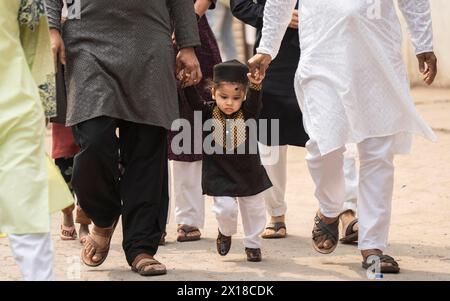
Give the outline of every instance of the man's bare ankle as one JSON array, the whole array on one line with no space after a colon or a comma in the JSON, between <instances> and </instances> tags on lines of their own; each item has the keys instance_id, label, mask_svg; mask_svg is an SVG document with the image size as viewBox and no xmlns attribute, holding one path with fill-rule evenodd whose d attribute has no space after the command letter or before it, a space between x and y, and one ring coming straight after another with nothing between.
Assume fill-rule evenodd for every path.
<instances>
[{"instance_id":1,"label":"man's bare ankle","mask_svg":"<svg viewBox=\"0 0 450 301\"><path fill-rule=\"evenodd\" d=\"M361 256L362 254L363 258L366 258L372 255L381 255L384 253L381 250L377 249L368 249L366 250L361 250Z\"/></svg>"},{"instance_id":2,"label":"man's bare ankle","mask_svg":"<svg viewBox=\"0 0 450 301\"><path fill-rule=\"evenodd\" d=\"M320 212L319 211L319 216L321 220L327 224L331 224L335 222L338 218L339 217L327 217Z\"/></svg>"}]
</instances>

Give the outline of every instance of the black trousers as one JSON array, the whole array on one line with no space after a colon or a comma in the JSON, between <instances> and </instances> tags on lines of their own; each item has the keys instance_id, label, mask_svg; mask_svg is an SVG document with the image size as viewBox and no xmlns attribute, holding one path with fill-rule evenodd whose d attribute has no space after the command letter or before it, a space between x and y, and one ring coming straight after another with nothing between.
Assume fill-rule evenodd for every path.
<instances>
[{"instance_id":1,"label":"black trousers","mask_svg":"<svg viewBox=\"0 0 450 301\"><path fill-rule=\"evenodd\" d=\"M302 114L297 99L295 95L285 96L277 95L269 93L263 91L263 109L258 119L265 119L269 120L274 119L279 119L279 142L272 141L271 132L272 131L271 122L268 122L267 133L268 141L259 141L269 146L288 145L304 147L309 139L309 137L304 128Z\"/></svg>"},{"instance_id":2,"label":"black trousers","mask_svg":"<svg viewBox=\"0 0 450 301\"><path fill-rule=\"evenodd\" d=\"M169 200L168 183L168 168L166 134L166 129L159 127L134 123L107 117L98 117L73 126L74 137L81 150L75 157L72 181L73 188L80 202L80 206L98 227L110 227L122 214L123 240L123 247L129 265L141 253L152 255L156 254L161 236L165 229L167 217ZM118 127L119 137L115 134Z\"/></svg>"}]
</instances>

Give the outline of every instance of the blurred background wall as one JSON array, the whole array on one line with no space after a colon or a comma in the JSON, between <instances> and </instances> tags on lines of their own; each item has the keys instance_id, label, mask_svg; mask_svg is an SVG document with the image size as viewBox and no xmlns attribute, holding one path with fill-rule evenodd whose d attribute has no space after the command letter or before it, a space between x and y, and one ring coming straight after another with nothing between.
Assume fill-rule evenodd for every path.
<instances>
[{"instance_id":1,"label":"blurred background wall","mask_svg":"<svg viewBox=\"0 0 450 301\"><path fill-rule=\"evenodd\" d=\"M434 49L438 59L438 76L433 86L450 88L450 0L430 0L432 11L434 38ZM411 86L423 85L418 69L418 65L414 50L411 45L409 37L403 17L401 18L404 34L403 52L408 72L410 77Z\"/></svg>"}]
</instances>

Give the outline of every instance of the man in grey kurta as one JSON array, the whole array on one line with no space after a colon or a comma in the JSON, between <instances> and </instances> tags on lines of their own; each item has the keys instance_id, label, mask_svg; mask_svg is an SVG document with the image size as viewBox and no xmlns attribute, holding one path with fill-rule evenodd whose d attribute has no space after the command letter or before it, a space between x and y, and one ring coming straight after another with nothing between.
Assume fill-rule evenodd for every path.
<instances>
[{"instance_id":1,"label":"man in grey kurta","mask_svg":"<svg viewBox=\"0 0 450 301\"><path fill-rule=\"evenodd\" d=\"M47 7L55 53L66 66L67 110L67 125L73 127L74 135L82 151L75 158L72 183L81 206L92 219L95 226L88 238L82 256L84 263L90 266L99 266L106 258L110 238L114 229L115 222L121 214L124 236L123 245L128 262L135 271L143 275L165 274L165 266L153 260L161 236L165 229L165 222L168 206L166 130L179 115L176 90L175 73L185 74L191 83L200 80L202 74L192 48L200 44L197 24L192 1L180 0L151 1L145 0L69 0L69 16L62 29L60 20L63 0L47 0ZM180 51L176 63L172 42L173 28ZM119 172L119 164L123 166L125 171ZM120 133L119 138L115 135L117 127ZM62 32L63 43L58 32Z\"/></svg>"}]
</instances>

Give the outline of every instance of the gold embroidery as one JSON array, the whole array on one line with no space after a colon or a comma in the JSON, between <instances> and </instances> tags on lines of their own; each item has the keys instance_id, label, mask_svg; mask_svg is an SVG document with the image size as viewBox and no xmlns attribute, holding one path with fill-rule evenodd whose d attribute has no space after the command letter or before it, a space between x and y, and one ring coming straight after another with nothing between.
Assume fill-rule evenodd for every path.
<instances>
[{"instance_id":1,"label":"gold embroidery","mask_svg":"<svg viewBox=\"0 0 450 301\"><path fill-rule=\"evenodd\" d=\"M249 86L250 89L257 91L261 91L262 89L262 84L258 84L250 83Z\"/></svg>"},{"instance_id":2,"label":"gold embroidery","mask_svg":"<svg viewBox=\"0 0 450 301\"><path fill-rule=\"evenodd\" d=\"M233 118L228 119L228 123L224 115L217 106L215 106L212 113L214 130L213 131L214 141L224 148L228 149L227 145L227 141L230 141L233 149L237 148L247 140L247 134L245 121L243 112L240 110L232 115Z\"/></svg>"}]
</instances>

